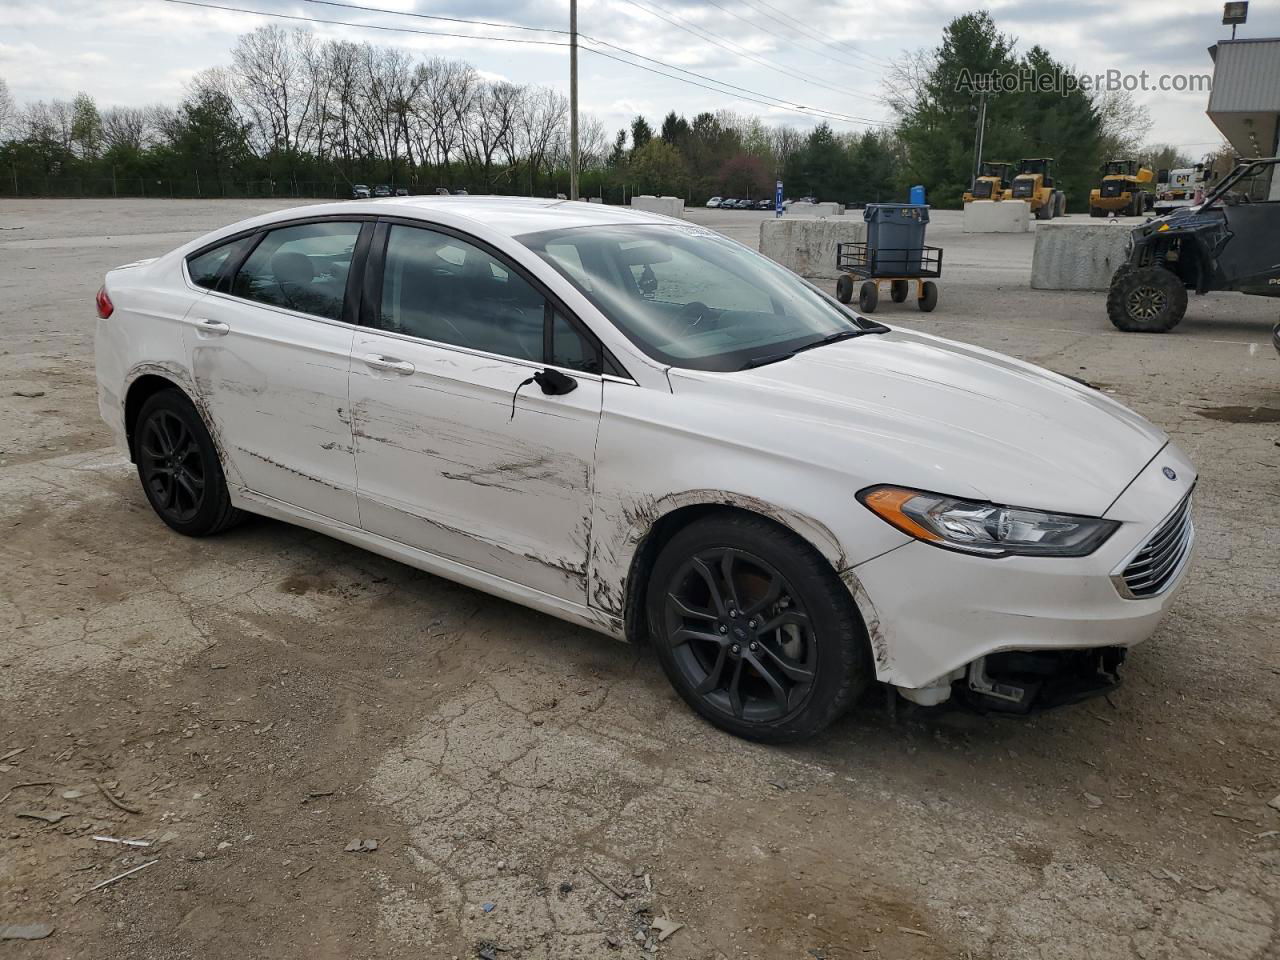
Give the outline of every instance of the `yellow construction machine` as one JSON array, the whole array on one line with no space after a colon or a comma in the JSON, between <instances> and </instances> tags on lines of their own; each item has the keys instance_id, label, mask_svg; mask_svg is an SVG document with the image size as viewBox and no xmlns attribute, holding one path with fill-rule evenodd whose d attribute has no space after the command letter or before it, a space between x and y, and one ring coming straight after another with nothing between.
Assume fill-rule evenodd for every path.
<instances>
[{"instance_id":1,"label":"yellow construction machine","mask_svg":"<svg viewBox=\"0 0 1280 960\"><path fill-rule=\"evenodd\" d=\"M1111 211L1123 216L1141 216L1146 212L1148 193L1141 186L1153 181L1153 171L1145 166L1140 167L1135 159L1109 161L1101 167L1102 178L1099 186L1090 191L1089 214L1094 217L1104 217Z\"/></svg>"},{"instance_id":2,"label":"yellow construction machine","mask_svg":"<svg viewBox=\"0 0 1280 960\"><path fill-rule=\"evenodd\" d=\"M1012 182L1012 198L1026 201L1037 220L1048 220L1066 214L1066 194L1055 188L1051 172L1052 158L1024 159L1019 162L1018 171Z\"/></svg>"},{"instance_id":3,"label":"yellow construction machine","mask_svg":"<svg viewBox=\"0 0 1280 960\"><path fill-rule=\"evenodd\" d=\"M989 200L998 201L1012 198L1010 179L1013 165L1009 163L995 162L983 162L980 166L979 176L974 179L971 189L963 194L963 203L970 203L976 200Z\"/></svg>"}]
</instances>

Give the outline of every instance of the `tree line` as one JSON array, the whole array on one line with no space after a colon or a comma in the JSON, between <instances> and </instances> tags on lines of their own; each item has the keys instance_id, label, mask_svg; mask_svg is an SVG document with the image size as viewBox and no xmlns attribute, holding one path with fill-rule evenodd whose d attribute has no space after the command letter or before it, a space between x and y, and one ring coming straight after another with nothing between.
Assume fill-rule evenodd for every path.
<instances>
[{"instance_id":1,"label":"tree line","mask_svg":"<svg viewBox=\"0 0 1280 960\"><path fill-rule=\"evenodd\" d=\"M173 195L297 194L343 196L356 183L396 185L423 193L442 187L476 192L545 195L568 191L568 99L555 88L488 79L467 62L437 57L420 59L399 48L319 38L308 30L270 25L239 36L228 65L198 73L177 105L100 108L90 95L16 105L0 77L0 192L146 193L166 184ZM671 110L655 128L643 115L611 136L596 116L580 117L580 190L616 202L636 193L671 194L696 202L714 194L754 198L772 196L775 179L783 179L787 193L849 203L905 198L910 184L923 183L935 205L955 207L973 171L976 98L956 82L961 75L1019 70L1071 73L1040 45L1017 57L1014 38L999 32L989 13L960 15L947 26L939 47L901 57L886 78L884 98L896 120L855 132L837 132L824 122L806 131L723 110L685 117ZM1151 121L1129 95L1077 91L989 96L985 158L1055 157L1057 177L1077 209L1083 206L1103 160L1161 152L1165 167L1184 160L1173 147L1139 149Z\"/></svg>"}]
</instances>

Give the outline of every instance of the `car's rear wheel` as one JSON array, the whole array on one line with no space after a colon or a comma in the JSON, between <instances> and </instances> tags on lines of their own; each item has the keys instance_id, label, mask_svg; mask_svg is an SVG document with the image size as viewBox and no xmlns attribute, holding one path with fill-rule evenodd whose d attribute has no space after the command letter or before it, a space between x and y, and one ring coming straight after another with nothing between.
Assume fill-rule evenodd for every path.
<instances>
[{"instance_id":1,"label":"car's rear wheel","mask_svg":"<svg viewBox=\"0 0 1280 960\"><path fill-rule=\"evenodd\" d=\"M176 388L155 393L143 405L134 428L134 455L144 492L158 516L175 531L190 536L205 536L224 530L242 518L242 512L233 507L215 446L197 410L188 397Z\"/></svg>"},{"instance_id":2,"label":"car's rear wheel","mask_svg":"<svg viewBox=\"0 0 1280 960\"><path fill-rule=\"evenodd\" d=\"M1107 298L1107 313L1114 326L1123 331L1161 333L1173 329L1183 318L1187 305L1187 291L1180 278L1165 268L1158 266L1135 267L1123 266L1113 276Z\"/></svg>"},{"instance_id":3,"label":"car's rear wheel","mask_svg":"<svg viewBox=\"0 0 1280 960\"><path fill-rule=\"evenodd\" d=\"M822 556L788 530L758 516L727 513L697 521L677 534L663 549L652 572L647 600L650 629L662 666L682 699L710 722L738 736L769 742L795 741L818 733L842 714L868 685L873 675L865 629L848 591Z\"/></svg>"}]
</instances>

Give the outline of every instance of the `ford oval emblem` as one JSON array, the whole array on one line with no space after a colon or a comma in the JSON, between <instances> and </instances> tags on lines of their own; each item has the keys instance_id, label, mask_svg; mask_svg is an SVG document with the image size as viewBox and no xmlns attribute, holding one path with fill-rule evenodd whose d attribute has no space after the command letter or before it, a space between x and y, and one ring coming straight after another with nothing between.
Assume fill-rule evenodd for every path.
<instances>
[{"instance_id":1,"label":"ford oval emblem","mask_svg":"<svg viewBox=\"0 0 1280 960\"><path fill-rule=\"evenodd\" d=\"M1171 468L1166 466L1162 468L1163 474L1171 481L1177 480L1177 473Z\"/></svg>"}]
</instances>

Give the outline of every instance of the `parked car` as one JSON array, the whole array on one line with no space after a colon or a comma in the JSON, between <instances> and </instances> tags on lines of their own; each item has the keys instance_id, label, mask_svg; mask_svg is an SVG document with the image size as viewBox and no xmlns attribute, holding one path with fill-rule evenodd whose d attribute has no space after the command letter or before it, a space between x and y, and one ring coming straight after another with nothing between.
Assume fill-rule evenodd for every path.
<instances>
[{"instance_id":1,"label":"parked car","mask_svg":"<svg viewBox=\"0 0 1280 960\"><path fill-rule=\"evenodd\" d=\"M725 237L629 209L488 196L465 205L422 196L400 204L328 204L277 211L212 232L161 257L112 270L97 297L96 364L100 410L161 520L186 536L214 535L252 512L288 521L617 638L647 641L682 698L711 722L740 735L772 742L808 737L830 724L875 680L924 705L958 693L994 707L1020 710L1108 688L1128 647L1148 637L1172 602L1191 555L1194 467L1160 429L1095 389L1017 359L865 319L762 255Z\"/></svg>"},{"instance_id":2,"label":"parked car","mask_svg":"<svg viewBox=\"0 0 1280 960\"><path fill-rule=\"evenodd\" d=\"M775 201L772 197L768 199L764 199L757 201L755 206L757 210L775 210Z\"/></svg>"},{"instance_id":3,"label":"parked car","mask_svg":"<svg viewBox=\"0 0 1280 960\"><path fill-rule=\"evenodd\" d=\"M392 188L388 185L382 184L374 187L372 191L372 197L379 198L389 197L393 195Z\"/></svg>"},{"instance_id":4,"label":"parked car","mask_svg":"<svg viewBox=\"0 0 1280 960\"><path fill-rule=\"evenodd\" d=\"M749 199L739 199L735 205L736 209L752 209L754 206L754 202Z\"/></svg>"},{"instance_id":5,"label":"parked car","mask_svg":"<svg viewBox=\"0 0 1280 960\"><path fill-rule=\"evenodd\" d=\"M448 196L451 194L448 188L442 186L438 186L435 190L436 195Z\"/></svg>"},{"instance_id":6,"label":"parked car","mask_svg":"<svg viewBox=\"0 0 1280 960\"><path fill-rule=\"evenodd\" d=\"M721 197L716 196L709 198L705 205L708 208L717 208L721 206L723 202Z\"/></svg>"},{"instance_id":7,"label":"parked car","mask_svg":"<svg viewBox=\"0 0 1280 960\"><path fill-rule=\"evenodd\" d=\"M395 196L399 197L408 196L411 194L407 188L400 187L395 189Z\"/></svg>"},{"instance_id":8,"label":"parked car","mask_svg":"<svg viewBox=\"0 0 1280 960\"><path fill-rule=\"evenodd\" d=\"M369 199L371 195L370 188L364 184L353 184L351 192L352 199Z\"/></svg>"},{"instance_id":9,"label":"parked car","mask_svg":"<svg viewBox=\"0 0 1280 960\"><path fill-rule=\"evenodd\" d=\"M455 189L454 194L456 196L468 196L469 194L465 188Z\"/></svg>"},{"instance_id":10,"label":"parked car","mask_svg":"<svg viewBox=\"0 0 1280 960\"><path fill-rule=\"evenodd\" d=\"M738 202L738 198L726 198L721 201L720 207L723 209L735 209Z\"/></svg>"}]
</instances>

